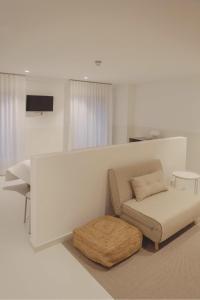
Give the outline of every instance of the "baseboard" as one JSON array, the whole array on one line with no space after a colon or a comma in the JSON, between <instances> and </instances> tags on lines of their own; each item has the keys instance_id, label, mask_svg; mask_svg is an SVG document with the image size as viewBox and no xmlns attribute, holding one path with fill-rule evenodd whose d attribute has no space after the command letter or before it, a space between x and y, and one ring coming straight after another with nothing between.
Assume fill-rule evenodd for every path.
<instances>
[{"instance_id":1,"label":"baseboard","mask_svg":"<svg viewBox=\"0 0 200 300\"><path fill-rule=\"evenodd\" d=\"M57 244L62 243L67 240L71 238L72 236L72 232L70 232L55 239L47 241L43 243L35 245L31 239L31 238L30 236L30 241L29 239L31 245L35 252L41 251L45 249L53 246Z\"/></svg>"}]
</instances>

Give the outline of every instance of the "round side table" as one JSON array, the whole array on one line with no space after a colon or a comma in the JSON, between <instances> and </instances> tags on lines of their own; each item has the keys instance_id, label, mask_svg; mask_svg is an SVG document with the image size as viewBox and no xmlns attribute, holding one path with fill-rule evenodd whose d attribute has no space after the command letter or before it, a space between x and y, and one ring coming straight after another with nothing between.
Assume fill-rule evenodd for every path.
<instances>
[{"instance_id":1,"label":"round side table","mask_svg":"<svg viewBox=\"0 0 200 300\"><path fill-rule=\"evenodd\" d=\"M175 178L174 183L175 188L176 186L177 177L179 179L188 180L192 180L194 183L194 193L197 194L198 192L198 187L200 176L199 174L193 172L185 171L174 171L172 174L172 176Z\"/></svg>"}]
</instances>

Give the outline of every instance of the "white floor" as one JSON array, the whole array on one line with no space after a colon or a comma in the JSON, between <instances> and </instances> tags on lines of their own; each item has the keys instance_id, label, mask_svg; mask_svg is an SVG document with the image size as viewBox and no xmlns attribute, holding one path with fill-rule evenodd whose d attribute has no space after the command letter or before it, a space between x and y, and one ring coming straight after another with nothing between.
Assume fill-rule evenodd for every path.
<instances>
[{"instance_id":1,"label":"white floor","mask_svg":"<svg viewBox=\"0 0 200 300\"><path fill-rule=\"evenodd\" d=\"M1 187L2 183L2 178L0 178L0 299L64 299L73 299L77 298L86 299L112 299L107 293L75 259L61 244L49 248L36 253L34 252L29 243L26 231L23 222L24 198L14 192L2 191Z\"/></svg>"}]
</instances>

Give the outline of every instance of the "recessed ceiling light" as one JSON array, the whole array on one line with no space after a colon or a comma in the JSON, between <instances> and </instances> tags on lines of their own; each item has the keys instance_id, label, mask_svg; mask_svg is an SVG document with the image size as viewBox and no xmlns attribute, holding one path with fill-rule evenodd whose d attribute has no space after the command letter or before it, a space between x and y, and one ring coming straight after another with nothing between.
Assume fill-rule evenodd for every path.
<instances>
[{"instance_id":1,"label":"recessed ceiling light","mask_svg":"<svg viewBox=\"0 0 200 300\"><path fill-rule=\"evenodd\" d=\"M84 80L88 80L88 76L84 76Z\"/></svg>"},{"instance_id":2,"label":"recessed ceiling light","mask_svg":"<svg viewBox=\"0 0 200 300\"><path fill-rule=\"evenodd\" d=\"M23 71L26 73L30 73L30 71L28 70Z\"/></svg>"}]
</instances>

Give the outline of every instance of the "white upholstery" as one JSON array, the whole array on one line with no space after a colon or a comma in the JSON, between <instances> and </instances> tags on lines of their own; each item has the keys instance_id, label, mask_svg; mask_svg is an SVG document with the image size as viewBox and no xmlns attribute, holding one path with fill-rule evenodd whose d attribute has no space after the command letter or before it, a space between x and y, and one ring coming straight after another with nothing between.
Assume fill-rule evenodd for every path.
<instances>
[{"instance_id":1,"label":"white upholstery","mask_svg":"<svg viewBox=\"0 0 200 300\"><path fill-rule=\"evenodd\" d=\"M152 173L137 177L135 177L131 178L131 184L135 194L136 200L139 201L143 200L148 197L157 193L168 190L167 189L167 187L165 183L163 171L158 171Z\"/></svg>"},{"instance_id":2,"label":"white upholstery","mask_svg":"<svg viewBox=\"0 0 200 300\"><path fill-rule=\"evenodd\" d=\"M131 191L131 178L134 177L143 175L162 170L161 164L159 160L152 160L143 163L116 169L109 170L109 179L113 206L115 213L125 220L138 227L143 233L146 236L156 243L160 243L178 231L194 221L200 216L200 196L186 191L179 191L169 187L169 190L148 197L142 201L136 201L134 191Z\"/></svg>"},{"instance_id":3,"label":"white upholstery","mask_svg":"<svg viewBox=\"0 0 200 300\"><path fill-rule=\"evenodd\" d=\"M121 205L126 201L131 199L135 197L134 192L131 186L131 181L132 177L136 177L162 170L162 166L159 160L154 159L154 160L147 161L114 169L110 169L109 172L109 178L111 193L111 198L114 210L116 214L116 215L120 215L121 211Z\"/></svg>"},{"instance_id":4,"label":"white upholstery","mask_svg":"<svg viewBox=\"0 0 200 300\"><path fill-rule=\"evenodd\" d=\"M151 239L157 242L162 242L188 224L189 224L199 216L200 216L200 197L189 192L176 190L174 188L170 188L168 191L162 192L149 197L140 202L133 199L123 203L122 210L122 214L125 214L134 219L138 221L143 223L151 229Z\"/></svg>"}]
</instances>

